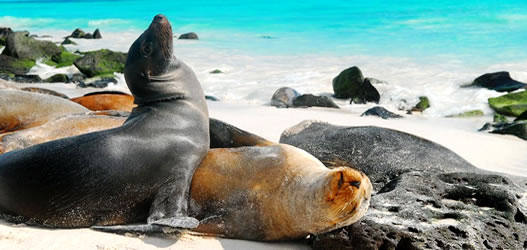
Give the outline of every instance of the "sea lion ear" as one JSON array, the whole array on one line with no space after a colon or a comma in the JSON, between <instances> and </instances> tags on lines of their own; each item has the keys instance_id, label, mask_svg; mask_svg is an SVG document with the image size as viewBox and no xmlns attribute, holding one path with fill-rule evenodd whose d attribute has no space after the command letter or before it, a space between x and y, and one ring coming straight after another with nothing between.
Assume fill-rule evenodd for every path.
<instances>
[{"instance_id":1,"label":"sea lion ear","mask_svg":"<svg viewBox=\"0 0 527 250\"><path fill-rule=\"evenodd\" d=\"M153 48L152 42L147 41L143 41L141 44L140 50L142 55L146 57L150 56L153 50L152 46Z\"/></svg>"}]
</instances>

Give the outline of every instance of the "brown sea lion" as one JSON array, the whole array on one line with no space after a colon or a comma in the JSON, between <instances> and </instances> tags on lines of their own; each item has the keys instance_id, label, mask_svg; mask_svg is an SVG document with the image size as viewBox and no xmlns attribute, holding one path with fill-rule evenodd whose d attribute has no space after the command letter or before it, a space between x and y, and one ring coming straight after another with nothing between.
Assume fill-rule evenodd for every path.
<instances>
[{"instance_id":1,"label":"brown sea lion","mask_svg":"<svg viewBox=\"0 0 527 250\"><path fill-rule=\"evenodd\" d=\"M137 104L124 124L119 127L51 141L0 155L0 210L29 219L31 223L53 227L86 227L94 225L111 225L135 222L177 228L195 228L200 221L187 216L189 190L193 174L209 148L208 113L204 96L199 82L190 68L173 56L172 30L169 21L162 15L157 15L149 27L132 45L129 51L124 71L124 76ZM47 95L23 92L43 97ZM63 100L80 107L85 108L68 100ZM20 106L13 99L14 107ZM25 99L20 105L28 105Z\"/></svg>"},{"instance_id":2,"label":"brown sea lion","mask_svg":"<svg viewBox=\"0 0 527 250\"><path fill-rule=\"evenodd\" d=\"M115 110L126 111L130 112L135 106L133 96L122 92L112 91L105 91L101 92L96 92L87 94L81 97L72 98L71 100L89 109L94 111L109 110Z\"/></svg>"},{"instance_id":3,"label":"brown sea lion","mask_svg":"<svg viewBox=\"0 0 527 250\"><path fill-rule=\"evenodd\" d=\"M38 126L62 116L70 114L90 112L89 110L78 104L65 99L53 96L12 89L0 89L0 133L2 133Z\"/></svg>"}]
</instances>

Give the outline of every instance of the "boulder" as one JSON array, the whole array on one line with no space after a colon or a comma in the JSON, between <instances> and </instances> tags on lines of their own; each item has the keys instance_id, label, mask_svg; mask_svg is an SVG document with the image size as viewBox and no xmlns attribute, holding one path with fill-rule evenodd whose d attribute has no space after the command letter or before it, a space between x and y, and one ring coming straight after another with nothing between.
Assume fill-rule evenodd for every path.
<instances>
[{"instance_id":1,"label":"boulder","mask_svg":"<svg viewBox=\"0 0 527 250\"><path fill-rule=\"evenodd\" d=\"M6 55L0 54L0 73L17 75L21 75L25 74L35 65L35 61L31 59L21 59Z\"/></svg>"},{"instance_id":2,"label":"boulder","mask_svg":"<svg viewBox=\"0 0 527 250\"><path fill-rule=\"evenodd\" d=\"M463 118L476 117L483 116L484 114L484 112L480 110L472 110L468 111L453 115L449 115L445 117L452 118Z\"/></svg>"},{"instance_id":3,"label":"boulder","mask_svg":"<svg viewBox=\"0 0 527 250\"><path fill-rule=\"evenodd\" d=\"M325 96L317 96L310 94L305 94L297 97L293 99L293 106L298 107L320 107L337 108L338 110L339 106L329 97Z\"/></svg>"},{"instance_id":4,"label":"boulder","mask_svg":"<svg viewBox=\"0 0 527 250\"><path fill-rule=\"evenodd\" d=\"M70 36L67 37L76 38L92 39L95 37L92 34L84 32L82 29L78 28L74 30Z\"/></svg>"},{"instance_id":5,"label":"boulder","mask_svg":"<svg viewBox=\"0 0 527 250\"><path fill-rule=\"evenodd\" d=\"M498 113L505 115L514 116L516 117L527 110L527 90L523 91L514 93L510 93L505 95L493 98L489 98L488 100L490 107Z\"/></svg>"},{"instance_id":6,"label":"boulder","mask_svg":"<svg viewBox=\"0 0 527 250\"><path fill-rule=\"evenodd\" d=\"M190 33L181 34L178 39L186 39L197 40L199 39L197 34L193 32L188 32Z\"/></svg>"},{"instance_id":7,"label":"boulder","mask_svg":"<svg viewBox=\"0 0 527 250\"><path fill-rule=\"evenodd\" d=\"M478 169L453 152L431 141L399 131L372 126L358 127L345 127L316 122L304 122L285 131L280 138L280 143L286 143L303 149L317 158L329 167L338 166L352 166L368 175L374 187L375 193L372 197L369 210L362 220L352 225L313 237L312 244L314 249L479 249L485 246L489 248L522 249L527 241L527 206L527 198L523 195L527 190L527 178L502 175Z\"/></svg>"},{"instance_id":8,"label":"boulder","mask_svg":"<svg viewBox=\"0 0 527 250\"><path fill-rule=\"evenodd\" d=\"M102 36L99 29L96 29L93 34L93 39L101 39L102 37Z\"/></svg>"},{"instance_id":9,"label":"boulder","mask_svg":"<svg viewBox=\"0 0 527 250\"><path fill-rule=\"evenodd\" d=\"M126 61L127 55L126 53L116 52L105 49L89 52L84 53L84 57L75 60L74 65L84 74L89 77L99 76L97 75L111 74L114 72L123 72Z\"/></svg>"},{"instance_id":10,"label":"boulder","mask_svg":"<svg viewBox=\"0 0 527 250\"><path fill-rule=\"evenodd\" d=\"M72 75L70 79L70 82L74 83L78 83L76 84L83 82L86 78L83 74L77 73L76 73Z\"/></svg>"},{"instance_id":11,"label":"boulder","mask_svg":"<svg viewBox=\"0 0 527 250\"><path fill-rule=\"evenodd\" d=\"M410 110L413 111L422 112L428 108L430 107L430 103L428 97L424 96L420 96L422 97L419 97L419 102Z\"/></svg>"},{"instance_id":12,"label":"boulder","mask_svg":"<svg viewBox=\"0 0 527 250\"><path fill-rule=\"evenodd\" d=\"M74 65L72 64L78 59L82 57L82 56L72 53L68 51L63 47L61 47L61 53L53 56L49 60L45 60L44 62L49 65L54 66L58 68Z\"/></svg>"},{"instance_id":13,"label":"boulder","mask_svg":"<svg viewBox=\"0 0 527 250\"><path fill-rule=\"evenodd\" d=\"M359 88L363 85L364 79L363 75L361 71L358 67L354 66L341 72L338 76L333 79L332 83L335 97L344 99L351 98L357 94Z\"/></svg>"},{"instance_id":14,"label":"boulder","mask_svg":"<svg viewBox=\"0 0 527 250\"><path fill-rule=\"evenodd\" d=\"M508 72L503 71L503 72L488 73L478 77L473 81L472 85L475 86L482 87L500 92L510 92L527 86L527 84L514 80L513 80Z\"/></svg>"},{"instance_id":15,"label":"boulder","mask_svg":"<svg viewBox=\"0 0 527 250\"><path fill-rule=\"evenodd\" d=\"M522 120L518 121L515 121L511 123L502 124L502 125L489 132L493 133L498 134L507 134L516 136L522 139L527 140L527 120Z\"/></svg>"},{"instance_id":16,"label":"boulder","mask_svg":"<svg viewBox=\"0 0 527 250\"><path fill-rule=\"evenodd\" d=\"M361 87L358 90L355 96L352 96L350 103L360 104L364 104L368 102L370 102L379 103L380 99L380 95L376 88L371 84L370 79L366 78L363 83Z\"/></svg>"},{"instance_id":17,"label":"boulder","mask_svg":"<svg viewBox=\"0 0 527 250\"><path fill-rule=\"evenodd\" d=\"M65 74L56 74L44 80L45 82L52 83L62 82L63 83L68 83L69 81L69 79L67 75Z\"/></svg>"},{"instance_id":18,"label":"boulder","mask_svg":"<svg viewBox=\"0 0 527 250\"><path fill-rule=\"evenodd\" d=\"M14 32L9 34L7 38L6 46L1 54L5 55L20 59L27 59L36 60L40 58L50 58L55 55L60 54L62 50L56 45L50 41L43 41L28 37L28 32Z\"/></svg>"},{"instance_id":19,"label":"boulder","mask_svg":"<svg viewBox=\"0 0 527 250\"><path fill-rule=\"evenodd\" d=\"M274 106L280 108L284 108L293 107L293 100L300 95L297 91L291 88L287 87L283 87L276 90L271 99L271 106Z\"/></svg>"},{"instance_id":20,"label":"boulder","mask_svg":"<svg viewBox=\"0 0 527 250\"><path fill-rule=\"evenodd\" d=\"M383 118L381 119L400 118L404 117L402 116L389 111L383 107L379 106L375 106L375 107L369 109L360 115L363 116L377 116Z\"/></svg>"}]
</instances>

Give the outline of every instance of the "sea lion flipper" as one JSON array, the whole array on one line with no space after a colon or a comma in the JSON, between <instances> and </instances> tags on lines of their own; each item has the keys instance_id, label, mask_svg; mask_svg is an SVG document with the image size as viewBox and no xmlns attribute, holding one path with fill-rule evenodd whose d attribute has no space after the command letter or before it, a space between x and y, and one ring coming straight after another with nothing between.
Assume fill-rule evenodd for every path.
<instances>
[{"instance_id":1,"label":"sea lion flipper","mask_svg":"<svg viewBox=\"0 0 527 250\"><path fill-rule=\"evenodd\" d=\"M210 148L228 148L248 146L268 146L276 144L266 139L259 136L243 130L225 122L213 118L209 118Z\"/></svg>"},{"instance_id":2,"label":"sea lion flipper","mask_svg":"<svg viewBox=\"0 0 527 250\"><path fill-rule=\"evenodd\" d=\"M150 224L137 224L133 225L125 225L103 226L94 226L90 227L90 229L98 231L113 233L119 234L132 233L146 234L167 233L172 233L177 231L177 229Z\"/></svg>"},{"instance_id":3,"label":"sea lion flipper","mask_svg":"<svg viewBox=\"0 0 527 250\"><path fill-rule=\"evenodd\" d=\"M190 229L197 228L199 224L198 220L192 217L172 217L168 218L165 218L157 220L152 222L153 225L164 226L168 226L174 228L181 228Z\"/></svg>"}]
</instances>

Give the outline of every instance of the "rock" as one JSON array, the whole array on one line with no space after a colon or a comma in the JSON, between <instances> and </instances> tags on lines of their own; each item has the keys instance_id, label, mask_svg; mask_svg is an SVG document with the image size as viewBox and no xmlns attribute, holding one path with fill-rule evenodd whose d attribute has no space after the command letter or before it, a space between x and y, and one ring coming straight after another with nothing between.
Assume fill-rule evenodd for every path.
<instances>
[{"instance_id":1,"label":"rock","mask_svg":"<svg viewBox=\"0 0 527 250\"><path fill-rule=\"evenodd\" d=\"M496 113L495 113L493 117L493 122L496 123L504 123L508 122L508 120L506 116Z\"/></svg>"},{"instance_id":2,"label":"rock","mask_svg":"<svg viewBox=\"0 0 527 250\"><path fill-rule=\"evenodd\" d=\"M279 89L273 94L273 95L271 99L271 106L274 106L280 108L284 108L293 107L293 100L300 95L297 91L291 88L287 87L283 87Z\"/></svg>"},{"instance_id":3,"label":"rock","mask_svg":"<svg viewBox=\"0 0 527 250\"><path fill-rule=\"evenodd\" d=\"M95 37L92 34L84 32L82 29L78 28L74 30L70 36L67 37L76 38L92 39Z\"/></svg>"},{"instance_id":4,"label":"rock","mask_svg":"<svg viewBox=\"0 0 527 250\"><path fill-rule=\"evenodd\" d=\"M516 117L527 110L527 90L523 91L514 93L510 93L505 95L493 98L489 98L488 100L490 107L498 113L505 115L514 116Z\"/></svg>"},{"instance_id":5,"label":"rock","mask_svg":"<svg viewBox=\"0 0 527 250\"><path fill-rule=\"evenodd\" d=\"M12 29L8 27L0 27L0 44L1 46L5 46L6 44L6 40L9 34L13 33Z\"/></svg>"},{"instance_id":6,"label":"rock","mask_svg":"<svg viewBox=\"0 0 527 250\"><path fill-rule=\"evenodd\" d=\"M20 59L13 57L0 54L0 73L16 75L21 75L25 74L35 65L35 61L31 59Z\"/></svg>"},{"instance_id":7,"label":"rock","mask_svg":"<svg viewBox=\"0 0 527 250\"><path fill-rule=\"evenodd\" d=\"M351 98L356 95L361 85L363 84L364 80L363 74L359 68L355 66L347 69L341 72L338 76L334 78L332 82L334 93L336 98L340 98L344 99Z\"/></svg>"},{"instance_id":8,"label":"rock","mask_svg":"<svg viewBox=\"0 0 527 250\"><path fill-rule=\"evenodd\" d=\"M513 121L520 121L527 120L527 111L526 111L522 113Z\"/></svg>"},{"instance_id":9,"label":"rock","mask_svg":"<svg viewBox=\"0 0 527 250\"><path fill-rule=\"evenodd\" d=\"M37 75L14 75L16 76L12 79L9 79L15 82L24 83L38 83L43 82L41 78Z\"/></svg>"},{"instance_id":10,"label":"rock","mask_svg":"<svg viewBox=\"0 0 527 250\"><path fill-rule=\"evenodd\" d=\"M449 115L445 117L452 118L465 118L474 117L483 116L484 114L484 112L480 110L470 110L472 111L468 111L461 113L453 115Z\"/></svg>"},{"instance_id":11,"label":"rock","mask_svg":"<svg viewBox=\"0 0 527 250\"><path fill-rule=\"evenodd\" d=\"M78 86L82 88L90 87L99 88L103 88L107 87L110 83L117 83L117 81L114 77L113 75L102 75L104 76L99 76L87 79L78 83Z\"/></svg>"},{"instance_id":12,"label":"rock","mask_svg":"<svg viewBox=\"0 0 527 250\"><path fill-rule=\"evenodd\" d=\"M379 103L380 97L380 95L376 88L370 83L370 79L367 78L359 89L355 96L352 96L350 103L360 104L364 104L368 102L372 102Z\"/></svg>"},{"instance_id":13,"label":"rock","mask_svg":"<svg viewBox=\"0 0 527 250\"><path fill-rule=\"evenodd\" d=\"M125 63L126 62L127 54L119 52L115 52L110 50L105 49L101 49L101 50L89 52L84 53L84 57L75 60L74 65L84 74L89 77L99 76L97 75L111 74L115 72L123 72Z\"/></svg>"},{"instance_id":14,"label":"rock","mask_svg":"<svg viewBox=\"0 0 527 250\"><path fill-rule=\"evenodd\" d=\"M2 53L4 55L5 55L20 59L27 59L36 60L40 58L50 58L55 55L60 54L62 50L56 45L50 41L43 41L34 39L27 36L27 32L14 32L8 35L7 40L6 46Z\"/></svg>"},{"instance_id":15,"label":"rock","mask_svg":"<svg viewBox=\"0 0 527 250\"><path fill-rule=\"evenodd\" d=\"M193 32L188 32L190 33L181 34L178 39L188 39L197 40L199 39L197 34Z\"/></svg>"},{"instance_id":16,"label":"rock","mask_svg":"<svg viewBox=\"0 0 527 250\"><path fill-rule=\"evenodd\" d=\"M70 82L75 83L79 83L84 82L85 78L86 79L83 74L75 73L77 74L73 74L70 79Z\"/></svg>"},{"instance_id":17,"label":"rock","mask_svg":"<svg viewBox=\"0 0 527 250\"><path fill-rule=\"evenodd\" d=\"M448 149L425 139L395 130L370 126L362 127L343 127L317 122L304 122L285 131L280 138L280 143L286 143L303 149L319 159L328 166L353 166L368 175L374 187L375 193L372 197L369 210L361 221L352 225L323 234L315 236L313 242L313 249L479 249L486 244L492 248L521 249L527 240L526 198L523 194L527 191L527 179L523 177L501 175L478 169Z\"/></svg>"},{"instance_id":18,"label":"rock","mask_svg":"<svg viewBox=\"0 0 527 250\"><path fill-rule=\"evenodd\" d=\"M319 107L338 108L340 107L336 104L334 102L330 97L324 96L317 96L310 94L305 94L297 97L293 99L293 106L298 107Z\"/></svg>"},{"instance_id":19,"label":"rock","mask_svg":"<svg viewBox=\"0 0 527 250\"><path fill-rule=\"evenodd\" d=\"M517 121L510 123L505 124L491 131L491 133L500 134L505 134L514 135L525 140L527 140L527 120L522 120L524 121Z\"/></svg>"},{"instance_id":20,"label":"rock","mask_svg":"<svg viewBox=\"0 0 527 250\"><path fill-rule=\"evenodd\" d=\"M419 99L420 101L413 107L411 111L423 112L425 110L430 107L430 103L428 97L424 96L419 97Z\"/></svg>"},{"instance_id":21,"label":"rock","mask_svg":"<svg viewBox=\"0 0 527 250\"><path fill-rule=\"evenodd\" d=\"M500 92L510 92L527 86L527 84L514 80L510 76L509 72L502 72L488 73L478 77L473 81L472 86L477 86L482 87Z\"/></svg>"},{"instance_id":22,"label":"rock","mask_svg":"<svg viewBox=\"0 0 527 250\"><path fill-rule=\"evenodd\" d=\"M375 107L369 109L360 115L363 116L377 116L383 118L381 119L397 118L401 118L404 116L399 115L389 111L383 107L379 106L375 106Z\"/></svg>"},{"instance_id":23,"label":"rock","mask_svg":"<svg viewBox=\"0 0 527 250\"><path fill-rule=\"evenodd\" d=\"M215 101L220 101L220 99L214 96L206 95L205 94L205 98L206 100Z\"/></svg>"},{"instance_id":24,"label":"rock","mask_svg":"<svg viewBox=\"0 0 527 250\"><path fill-rule=\"evenodd\" d=\"M63 83L68 83L69 81L68 76L65 74L56 74L44 80L45 82L52 83L62 82Z\"/></svg>"},{"instance_id":25,"label":"rock","mask_svg":"<svg viewBox=\"0 0 527 250\"><path fill-rule=\"evenodd\" d=\"M102 37L102 36L99 29L98 28L94 31L93 35L93 39L101 39Z\"/></svg>"},{"instance_id":26,"label":"rock","mask_svg":"<svg viewBox=\"0 0 527 250\"><path fill-rule=\"evenodd\" d=\"M388 84L388 82L374 78L368 77L367 78L366 76L365 81L368 80L372 85L381 84Z\"/></svg>"},{"instance_id":27,"label":"rock","mask_svg":"<svg viewBox=\"0 0 527 250\"><path fill-rule=\"evenodd\" d=\"M69 45L69 44L73 45L77 45L78 44L73 41L68 37L64 38L66 39L60 44L63 45Z\"/></svg>"},{"instance_id":28,"label":"rock","mask_svg":"<svg viewBox=\"0 0 527 250\"><path fill-rule=\"evenodd\" d=\"M52 56L51 61L54 62L54 66L58 68L69 66L74 65L72 64L82 56L75 54L68 51L63 47L61 47L62 51L60 54Z\"/></svg>"},{"instance_id":29,"label":"rock","mask_svg":"<svg viewBox=\"0 0 527 250\"><path fill-rule=\"evenodd\" d=\"M217 69L214 70L208 73L212 74L216 74L223 73L221 70Z\"/></svg>"}]
</instances>

